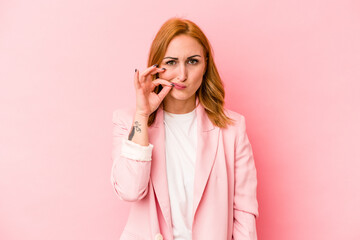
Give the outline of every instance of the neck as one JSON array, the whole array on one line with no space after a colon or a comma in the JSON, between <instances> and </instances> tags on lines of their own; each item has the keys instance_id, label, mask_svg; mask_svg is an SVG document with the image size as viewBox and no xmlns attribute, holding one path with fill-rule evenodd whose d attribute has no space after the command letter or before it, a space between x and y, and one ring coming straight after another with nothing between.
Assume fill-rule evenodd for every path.
<instances>
[{"instance_id":1,"label":"neck","mask_svg":"<svg viewBox=\"0 0 360 240\"><path fill-rule=\"evenodd\" d=\"M195 94L194 96L188 99L184 100L180 100L172 98L165 98L163 102L163 109L167 112L177 114L183 114L188 113L194 110L196 106L196 101Z\"/></svg>"}]
</instances>

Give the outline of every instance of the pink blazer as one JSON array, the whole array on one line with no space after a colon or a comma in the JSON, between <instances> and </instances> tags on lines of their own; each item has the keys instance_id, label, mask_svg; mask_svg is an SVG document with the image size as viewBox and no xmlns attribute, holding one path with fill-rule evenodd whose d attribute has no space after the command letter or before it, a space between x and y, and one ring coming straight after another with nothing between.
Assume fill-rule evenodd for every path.
<instances>
[{"instance_id":1,"label":"pink blazer","mask_svg":"<svg viewBox=\"0 0 360 240\"><path fill-rule=\"evenodd\" d=\"M203 107L196 98L197 105L196 110L197 118L198 140L195 170L194 190L192 240L207 240L256 239L256 232L246 233L243 227L250 222L249 217L258 217L258 204L256 195L257 187L257 175L251 145L247 136L244 116L231 110L225 109L225 113L231 118L236 120L236 124L225 129L221 129L213 125L207 116ZM127 139L133 123L134 109L116 109L113 113L113 141L111 181L116 194L122 201L133 201L128 219L120 240L147 240L152 239L159 240L164 239L173 240L172 229L171 212L166 173L165 146L163 116L163 108L160 104L155 121L149 129L149 141L153 146L152 161L140 161L127 158L121 156L121 147L123 138Z\"/></svg>"}]
</instances>

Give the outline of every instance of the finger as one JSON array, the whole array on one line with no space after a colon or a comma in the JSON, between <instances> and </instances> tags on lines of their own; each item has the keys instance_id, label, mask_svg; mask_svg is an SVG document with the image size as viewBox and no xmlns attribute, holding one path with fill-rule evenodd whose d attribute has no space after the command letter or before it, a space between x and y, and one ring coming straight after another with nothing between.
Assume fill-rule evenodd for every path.
<instances>
[{"instance_id":1,"label":"finger","mask_svg":"<svg viewBox=\"0 0 360 240\"><path fill-rule=\"evenodd\" d=\"M156 70L158 66L159 65L155 64L149 67L140 74L139 81L141 82L145 81L147 76L152 72L153 72L155 68Z\"/></svg>"},{"instance_id":2,"label":"finger","mask_svg":"<svg viewBox=\"0 0 360 240\"><path fill-rule=\"evenodd\" d=\"M167 69L165 68L155 68L151 71L150 72L151 75L155 75L156 73L163 72Z\"/></svg>"},{"instance_id":3,"label":"finger","mask_svg":"<svg viewBox=\"0 0 360 240\"><path fill-rule=\"evenodd\" d=\"M152 86L151 91L154 91L155 87L160 85L165 86L173 87L174 85L175 84L171 83L168 81L161 79L156 79L151 82L153 83Z\"/></svg>"},{"instance_id":4,"label":"finger","mask_svg":"<svg viewBox=\"0 0 360 240\"><path fill-rule=\"evenodd\" d=\"M159 91L158 96L160 98L161 102L170 91L172 88L173 87L165 86L164 86L160 92Z\"/></svg>"},{"instance_id":5,"label":"finger","mask_svg":"<svg viewBox=\"0 0 360 240\"><path fill-rule=\"evenodd\" d=\"M161 83L161 85L174 86L174 84L166 80L158 78L158 79L153 80L152 83L156 86L160 85Z\"/></svg>"},{"instance_id":6,"label":"finger","mask_svg":"<svg viewBox=\"0 0 360 240\"><path fill-rule=\"evenodd\" d=\"M139 70L137 69L135 69L134 80L134 85L136 89L140 88L139 77Z\"/></svg>"},{"instance_id":7,"label":"finger","mask_svg":"<svg viewBox=\"0 0 360 240\"><path fill-rule=\"evenodd\" d=\"M167 69L163 67L164 68L153 67L154 65L151 67L150 68L150 69L147 75L155 75L156 73L163 72Z\"/></svg>"}]
</instances>

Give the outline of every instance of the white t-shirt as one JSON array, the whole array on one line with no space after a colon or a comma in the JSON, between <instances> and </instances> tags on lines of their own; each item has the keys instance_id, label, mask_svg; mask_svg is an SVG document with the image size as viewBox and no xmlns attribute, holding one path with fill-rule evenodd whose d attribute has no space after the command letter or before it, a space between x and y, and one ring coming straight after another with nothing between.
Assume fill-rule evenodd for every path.
<instances>
[{"instance_id":1,"label":"white t-shirt","mask_svg":"<svg viewBox=\"0 0 360 240\"><path fill-rule=\"evenodd\" d=\"M174 240L190 240L192 235L191 231L193 218L192 212L193 202L193 193L196 155L197 137L197 129L196 114L195 109L191 112L183 114L175 114L164 111L165 141L167 178L168 182L168 187L171 209L171 215L172 219Z\"/></svg>"}]
</instances>

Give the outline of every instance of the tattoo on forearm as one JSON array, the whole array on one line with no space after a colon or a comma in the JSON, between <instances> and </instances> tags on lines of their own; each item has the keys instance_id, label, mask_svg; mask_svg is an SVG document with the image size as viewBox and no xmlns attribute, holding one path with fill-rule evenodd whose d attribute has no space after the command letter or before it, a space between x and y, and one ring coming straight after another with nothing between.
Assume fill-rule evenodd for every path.
<instances>
[{"instance_id":1,"label":"tattoo on forearm","mask_svg":"<svg viewBox=\"0 0 360 240\"><path fill-rule=\"evenodd\" d=\"M137 121L135 121L135 128L137 132L141 132L141 127L140 129L141 124Z\"/></svg>"},{"instance_id":2,"label":"tattoo on forearm","mask_svg":"<svg viewBox=\"0 0 360 240\"><path fill-rule=\"evenodd\" d=\"M132 140L133 137L135 132L134 130L136 129L133 127L129 135L128 140Z\"/></svg>"},{"instance_id":3,"label":"tattoo on forearm","mask_svg":"<svg viewBox=\"0 0 360 240\"><path fill-rule=\"evenodd\" d=\"M132 140L133 137L135 133L135 129L136 131L141 133L141 127L140 129L141 124L137 121L135 121L135 126L133 126L128 138L128 140Z\"/></svg>"}]
</instances>

